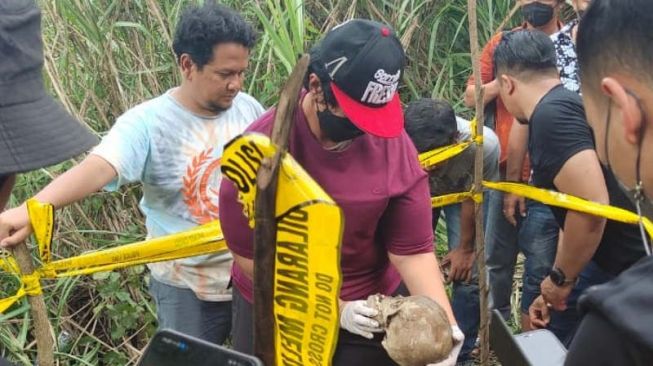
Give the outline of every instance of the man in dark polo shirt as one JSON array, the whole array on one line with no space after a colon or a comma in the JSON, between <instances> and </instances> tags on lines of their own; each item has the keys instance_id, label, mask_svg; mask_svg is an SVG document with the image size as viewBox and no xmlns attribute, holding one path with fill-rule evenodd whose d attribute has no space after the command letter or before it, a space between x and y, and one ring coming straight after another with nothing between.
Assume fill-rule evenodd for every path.
<instances>
[{"instance_id":1,"label":"man in dark polo shirt","mask_svg":"<svg viewBox=\"0 0 653 366\"><path fill-rule=\"evenodd\" d=\"M616 176L620 186L637 206L637 212L653 220L653 189L652 149L653 145L653 41L650 28L653 23L653 3L649 0L594 0L579 28L577 43L582 83L582 92L589 122L594 129L598 154L601 160ZM647 256L610 282L590 289L579 301L584 316L567 356L566 365L621 365L638 366L651 365L653 358L653 257Z\"/></svg>"},{"instance_id":2,"label":"man in dark polo shirt","mask_svg":"<svg viewBox=\"0 0 653 366\"><path fill-rule=\"evenodd\" d=\"M621 190L611 171L602 168L596 154L592 132L586 121L582 101L577 94L569 91L561 85L556 67L556 57L554 47L549 37L539 31L516 31L505 35L495 52L494 58L497 75L500 75L500 91L502 99L517 120L529 126L528 148L533 170L533 184L538 187L555 190L597 202L606 203L633 211L634 207ZM592 285L605 282L632 265L645 254L637 227L585 214L551 207L561 229L559 245L554 264L549 275L541 284L542 295L530 307L530 317L533 325L539 327L550 326L556 335L563 339L571 335L573 329L580 319L575 307L575 302L582 291Z\"/></svg>"}]
</instances>

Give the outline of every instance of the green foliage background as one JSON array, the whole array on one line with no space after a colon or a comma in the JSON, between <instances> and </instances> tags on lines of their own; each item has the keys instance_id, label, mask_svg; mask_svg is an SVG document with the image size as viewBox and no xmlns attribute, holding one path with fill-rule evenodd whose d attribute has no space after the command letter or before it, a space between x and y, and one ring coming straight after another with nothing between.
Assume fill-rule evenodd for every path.
<instances>
[{"instance_id":1,"label":"green foliage background","mask_svg":"<svg viewBox=\"0 0 653 366\"><path fill-rule=\"evenodd\" d=\"M175 23L184 6L196 0L39 0L43 13L45 63L44 76L50 90L67 109L101 136L125 110L176 85L179 80L171 46ZM466 0L227 0L222 2L241 11L260 32L259 42L252 54L245 90L269 107L275 103L281 86L295 61L326 30L344 20L354 17L372 18L392 25L401 36L410 58L401 93L404 103L415 97L441 97L450 101L460 114L469 117L470 111L462 107L462 95L471 66L468 35ZM92 276L49 281L44 291L54 329L59 340L58 361L60 365L117 365L134 364L155 328L155 313L147 292L147 273L142 266L126 270ZM85 251L128 243L144 238L143 220L138 208L139 188L131 185L116 193L100 193L58 212L58 232L55 237L55 258L69 257ZM19 364L32 365L37 349L29 330L31 325L26 301L22 301L0 316L0 354ZM73 161L20 176L10 204L18 205L72 165ZM514 0L479 0L478 6L480 40L483 44L493 33L514 5ZM0 274L0 297L15 292L17 283L14 278ZM446 238L440 229L439 242L443 244Z\"/></svg>"}]
</instances>

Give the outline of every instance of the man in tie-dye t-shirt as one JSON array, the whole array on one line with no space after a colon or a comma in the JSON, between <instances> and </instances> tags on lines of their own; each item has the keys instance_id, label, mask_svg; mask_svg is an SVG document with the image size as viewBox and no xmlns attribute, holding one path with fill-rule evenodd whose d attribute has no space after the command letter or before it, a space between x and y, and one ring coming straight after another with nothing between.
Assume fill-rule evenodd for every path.
<instances>
[{"instance_id":1,"label":"man in tie-dye t-shirt","mask_svg":"<svg viewBox=\"0 0 653 366\"><path fill-rule=\"evenodd\" d=\"M240 91L250 52L255 42L255 30L238 14L223 6L208 2L202 6L189 7L182 15L177 26L173 47L182 76L182 84L160 96L133 107L122 115L101 142L84 161L56 179L35 196L41 201L51 203L58 208L82 199L103 187L113 191L124 184L138 182L142 184L143 197L139 205L145 217L148 237L157 237L182 231L219 218L218 191L221 177L219 169L223 146L263 113L263 108L254 98ZM231 292L228 288L232 258L229 252L195 257L147 265L151 270L150 291L156 303L159 327L172 329L216 343L222 343L229 334L231 323ZM0 227L7 228L12 235L2 241L6 246L24 240L31 231L26 210L23 205L0 215Z\"/></svg>"}]
</instances>

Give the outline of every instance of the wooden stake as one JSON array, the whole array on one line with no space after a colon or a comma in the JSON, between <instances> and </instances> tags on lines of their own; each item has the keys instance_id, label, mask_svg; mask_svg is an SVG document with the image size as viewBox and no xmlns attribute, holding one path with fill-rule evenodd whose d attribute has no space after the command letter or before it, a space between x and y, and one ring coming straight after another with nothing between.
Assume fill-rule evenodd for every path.
<instances>
[{"instance_id":1,"label":"wooden stake","mask_svg":"<svg viewBox=\"0 0 653 366\"><path fill-rule=\"evenodd\" d=\"M37 360L39 366L54 366L54 343L53 332L49 321L48 314L44 299L42 294L34 296L28 296L28 302L30 306L30 310L34 324L34 329L37 346ZM30 275L35 271L30 253L25 243L21 243L13 248L13 254L16 260L22 275Z\"/></svg>"},{"instance_id":2,"label":"wooden stake","mask_svg":"<svg viewBox=\"0 0 653 366\"><path fill-rule=\"evenodd\" d=\"M254 347L255 355L261 359L265 366L275 366L275 321L273 311L273 285L275 269L276 241L276 224L275 209L278 171L281 158L287 149L289 135L293 125L294 115L298 102L298 98L309 62L309 56L305 55L296 64L283 89L277 106L271 140L277 146L277 150L272 159L264 159L257 175L257 195L255 201L254 258L254 313L253 317L254 329Z\"/></svg>"},{"instance_id":3,"label":"wooden stake","mask_svg":"<svg viewBox=\"0 0 653 366\"><path fill-rule=\"evenodd\" d=\"M481 203L476 202L475 205L475 246L476 250L475 255L478 269L479 283L480 313L480 329L479 329L481 349L481 365L487 366L489 359L489 325L488 292L487 279L485 261L485 249L483 227L483 208ZM476 0L468 0L468 14L471 57L475 82L476 120L476 136L482 136L484 121L484 114L483 91L480 69L476 4ZM483 190L482 184L483 176L483 147L481 142L476 145L474 172L474 194L482 194Z\"/></svg>"}]
</instances>

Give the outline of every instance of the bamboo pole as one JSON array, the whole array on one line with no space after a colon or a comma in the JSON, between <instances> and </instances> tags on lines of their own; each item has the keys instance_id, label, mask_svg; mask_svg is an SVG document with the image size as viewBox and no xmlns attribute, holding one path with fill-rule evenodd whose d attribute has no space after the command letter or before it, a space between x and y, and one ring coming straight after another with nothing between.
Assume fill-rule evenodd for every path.
<instances>
[{"instance_id":1,"label":"bamboo pole","mask_svg":"<svg viewBox=\"0 0 653 366\"><path fill-rule=\"evenodd\" d=\"M487 276L485 262L485 249L483 227L483 209L482 202L475 201L475 256L478 269L479 285L480 315L480 327L479 331L481 348L481 365L487 366L489 359L489 320ZM473 72L475 81L476 121L476 127L475 136L482 136L484 123L484 113L483 92L480 68L476 4L476 0L468 0L468 13L470 44ZM482 140L477 140L476 146L474 170L474 194L482 194L483 190L482 184L483 176L483 151Z\"/></svg>"},{"instance_id":2,"label":"bamboo pole","mask_svg":"<svg viewBox=\"0 0 653 366\"><path fill-rule=\"evenodd\" d=\"M255 201L254 258L254 314L253 318L254 328L254 347L255 355L260 358L266 366L275 366L275 322L273 310L273 298L274 292L273 285L275 269L276 241L276 225L275 208L279 167L281 158L287 149L289 135L293 124L295 110L298 104L297 100L309 62L309 56L305 55L297 62L282 91L276 111L271 140L278 147L275 155L270 159L264 159L257 175L257 193Z\"/></svg>"},{"instance_id":3,"label":"bamboo pole","mask_svg":"<svg viewBox=\"0 0 653 366\"><path fill-rule=\"evenodd\" d=\"M42 294L32 296L28 296L28 302L30 306L30 310L34 324L34 330L37 347L37 360L39 366L54 366L54 343L53 334L49 320L46 306ZM25 243L23 242L13 248L13 253L22 275L31 275L34 271L31 255Z\"/></svg>"}]
</instances>

